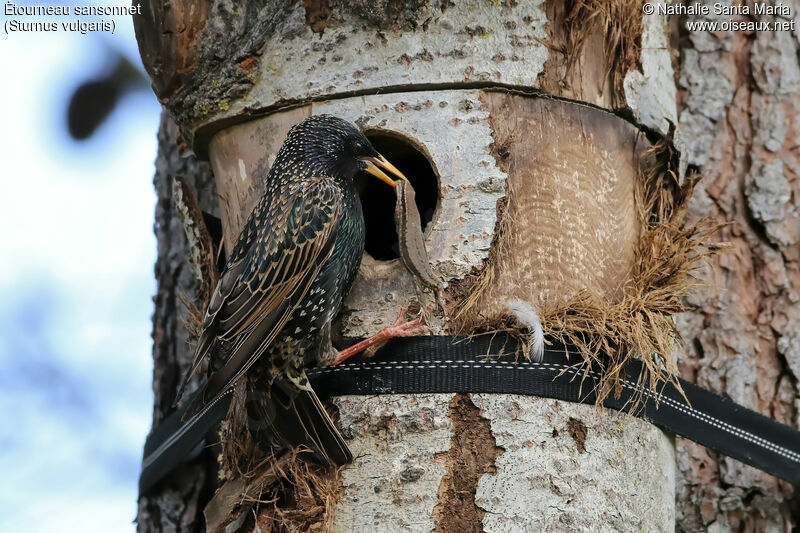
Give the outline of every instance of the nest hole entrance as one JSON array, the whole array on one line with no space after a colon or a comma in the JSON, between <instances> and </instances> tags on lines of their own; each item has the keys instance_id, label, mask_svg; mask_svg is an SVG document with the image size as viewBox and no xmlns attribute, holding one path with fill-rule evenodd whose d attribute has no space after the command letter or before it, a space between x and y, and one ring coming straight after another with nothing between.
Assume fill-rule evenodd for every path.
<instances>
[{"instance_id":1,"label":"nest hole entrance","mask_svg":"<svg viewBox=\"0 0 800 533\"><path fill-rule=\"evenodd\" d=\"M226 264L227 255L225 249L223 241L223 231L221 219L204 211L203 216L204 222L209 233L213 244L215 252L217 252L216 263L217 271L222 272Z\"/></svg>"},{"instance_id":2,"label":"nest hole entrance","mask_svg":"<svg viewBox=\"0 0 800 533\"><path fill-rule=\"evenodd\" d=\"M367 133L366 135L376 149L401 171L408 179L415 191L416 204L420 214L423 232L431 221L438 205L439 197L438 178L432 165L424 153L407 140L401 137L384 133ZM394 212L396 200L395 191L384 183L363 172L356 177L356 184L362 203L366 227L366 238L365 251L375 259L381 261L388 261L399 257L398 237L394 221Z\"/></svg>"}]
</instances>

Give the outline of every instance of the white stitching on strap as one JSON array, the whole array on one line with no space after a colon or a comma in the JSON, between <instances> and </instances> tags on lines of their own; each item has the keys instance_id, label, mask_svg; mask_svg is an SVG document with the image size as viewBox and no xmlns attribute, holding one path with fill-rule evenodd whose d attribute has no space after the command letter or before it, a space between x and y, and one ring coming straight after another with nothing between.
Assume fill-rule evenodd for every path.
<instances>
[{"instance_id":1,"label":"white stitching on strap","mask_svg":"<svg viewBox=\"0 0 800 533\"><path fill-rule=\"evenodd\" d=\"M158 447L145 457L142 462L142 471L147 468L164 453L165 450L181 437L208 411L225 397L234 392L232 387L221 394L185 423L173 434Z\"/></svg>"},{"instance_id":2,"label":"white stitching on strap","mask_svg":"<svg viewBox=\"0 0 800 533\"><path fill-rule=\"evenodd\" d=\"M426 361L413 360L408 361L385 363L343 363L335 366L315 368L313 372L317 374L349 371L374 370L413 369L427 368L432 369L469 368L482 367L488 368L497 367L508 369L549 370L564 371L579 377L581 373L569 367L550 363L493 361L494 360L448 360L437 363L433 363ZM635 392L642 393L655 400L662 401L669 406L706 424L710 425L765 448L795 462L800 463L800 454L718 419L711 415L685 405L667 396L656 396L653 392L638 385L628 380L622 379L625 387ZM596 372L589 370L589 374L596 379L601 378Z\"/></svg>"}]
</instances>

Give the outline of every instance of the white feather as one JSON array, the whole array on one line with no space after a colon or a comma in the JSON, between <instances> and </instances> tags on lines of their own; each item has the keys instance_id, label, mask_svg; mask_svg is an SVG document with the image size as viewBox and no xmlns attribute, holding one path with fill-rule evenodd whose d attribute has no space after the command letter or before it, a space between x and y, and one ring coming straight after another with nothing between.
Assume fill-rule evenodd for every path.
<instances>
[{"instance_id":1,"label":"white feather","mask_svg":"<svg viewBox=\"0 0 800 533\"><path fill-rule=\"evenodd\" d=\"M533 305L526 301L517 299L506 302L506 308L516 319L520 325L528 329L530 348L530 354L532 359L538 362L543 359L544 351L544 339L543 330L539 316Z\"/></svg>"}]
</instances>

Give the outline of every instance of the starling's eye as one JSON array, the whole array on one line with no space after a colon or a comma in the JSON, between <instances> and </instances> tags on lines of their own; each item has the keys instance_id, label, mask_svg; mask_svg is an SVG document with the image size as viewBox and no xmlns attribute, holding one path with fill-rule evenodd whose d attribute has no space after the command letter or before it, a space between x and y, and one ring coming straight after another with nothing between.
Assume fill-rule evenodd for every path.
<instances>
[{"instance_id":1,"label":"starling's eye","mask_svg":"<svg viewBox=\"0 0 800 533\"><path fill-rule=\"evenodd\" d=\"M352 146L355 153L360 153L365 151L365 145L360 141L355 141Z\"/></svg>"}]
</instances>

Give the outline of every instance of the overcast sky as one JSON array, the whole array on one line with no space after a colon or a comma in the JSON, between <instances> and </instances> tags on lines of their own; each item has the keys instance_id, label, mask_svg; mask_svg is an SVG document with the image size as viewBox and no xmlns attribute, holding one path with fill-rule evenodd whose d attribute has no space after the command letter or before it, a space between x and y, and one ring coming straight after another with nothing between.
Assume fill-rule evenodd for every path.
<instances>
[{"instance_id":1,"label":"overcast sky","mask_svg":"<svg viewBox=\"0 0 800 533\"><path fill-rule=\"evenodd\" d=\"M128 96L92 139L78 144L68 137L65 122L66 106L71 92L81 81L99 74L107 63L108 46L115 48L140 65L130 19L118 17L116 34L42 33L0 34L0 103L0 184L2 243L0 261L0 480L0 531L64 531L99 532L134 531L137 492L136 485L143 441L149 428L152 405L150 318L154 291L153 266L156 245L152 230L155 197L152 181L159 107L150 90Z\"/></svg>"}]
</instances>

